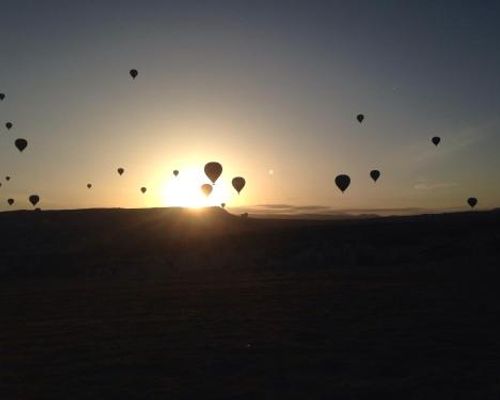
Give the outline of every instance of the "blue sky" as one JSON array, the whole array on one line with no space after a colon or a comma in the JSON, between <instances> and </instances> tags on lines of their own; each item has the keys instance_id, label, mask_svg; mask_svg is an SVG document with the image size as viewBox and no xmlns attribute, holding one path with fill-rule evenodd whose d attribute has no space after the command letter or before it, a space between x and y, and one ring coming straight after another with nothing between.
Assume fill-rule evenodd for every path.
<instances>
[{"instance_id":1,"label":"blue sky","mask_svg":"<svg viewBox=\"0 0 500 400\"><path fill-rule=\"evenodd\" d=\"M230 207L274 213L283 204L295 213L307 210L454 210L464 208L467 197L478 196L480 208L497 207L500 203L498 148L500 144L500 53L498 49L500 4L492 1L345 1L341 2L279 1L141 1L2 1L0 20L0 91L8 96L0 104L0 176L13 176L0 187L0 209L8 209L4 199L14 197L18 208L27 207L28 194L39 193L43 208L163 206L185 201L175 193L203 182L203 163L218 159L225 169L212 203L224 200ZM343 196L334 184L335 175L347 172L353 181ZM246 176L247 186L238 197L228 184L236 175ZM21 154L12 145L17 136L29 139L29 148ZM380 169L383 175L375 185L367 175L372 168ZM137 68L141 75L134 81L128 76L129 68ZM174 180L171 169L179 169L184 180ZM437 149L429 140L436 135L443 139ZM115 171L121 165L127 170L119 180ZM362 112L367 117L361 125L354 118ZM147 197L138 192L141 186L148 186ZM2 126L9 120L15 124L10 131ZM86 190L87 181L94 184L92 191Z\"/></svg>"}]
</instances>

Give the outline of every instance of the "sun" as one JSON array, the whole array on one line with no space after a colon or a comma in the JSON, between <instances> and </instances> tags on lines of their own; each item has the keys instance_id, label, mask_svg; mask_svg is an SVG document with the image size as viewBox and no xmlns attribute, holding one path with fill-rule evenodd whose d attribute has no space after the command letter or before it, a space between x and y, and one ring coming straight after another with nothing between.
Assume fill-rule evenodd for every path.
<instances>
[{"instance_id":1,"label":"sun","mask_svg":"<svg viewBox=\"0 0 500 400\"><path fill-rule=\"evenodd\" d=\"M179 170L178 176L171 176L164 184L161 195L163 204L170 207L200 208L204 207L219 206L223 203L229 204L234 195L230 189L230 184L221 176L213 186L213 190L209 196L205 196L201 189L202 184L211 183L202 170L198 167L189 167Z\"/></svg>"}]
</instances>

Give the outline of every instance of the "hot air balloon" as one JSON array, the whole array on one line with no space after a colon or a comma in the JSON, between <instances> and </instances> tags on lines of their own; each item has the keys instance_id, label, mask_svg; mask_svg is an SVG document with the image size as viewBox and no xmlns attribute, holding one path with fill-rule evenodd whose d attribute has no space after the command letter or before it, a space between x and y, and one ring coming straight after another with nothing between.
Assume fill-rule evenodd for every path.
<instances>
[{"instance_id":1,"label":"hot air balloon","mask_svg":"<svg viewBox=\"0 0 500 400\"><path fill-rule=\"evenodd\" d=\"M86 185L88 189L91 189L92 188L92 184L89 183Z\"/></svg>"},{"instance_id":2,"label":"hot air balloon","mask_svg":"<svg viewBox=\"0 0 500 400\"><path fill-rule=\"evenodd\" d=\"M34 206L36 206L40 199L38 195L34 194L35 195L30 195L29 198L29 202Z\"/></svg>"},{"instance_id":3,"label":"hot air balloon","mask_svg":"<svg viewBox=\"0 0 500 400\"><path fill-rule=\"evenodd\" d=\"M129 72L129 73L133 80L134 79L138 76L138 71L135 69L131 69Z\"/></svg>"},{"instance_id":4,"label":"hot air balloon","mask_svg":"<svg viewBox=\"0 0 500 400\"><path fill-rule=\"evenodd\" d=\"M145 192L146 194L147 188L146 187L141 187L140 191L144 194Z\"/></svg>"},{"instance_id":5,"label":"hot air balloon","mask_svg":"<svg viewBox=\"0 0 500 400\"><path fill-rule=\"evenodd\" d=\"M223 169L221 164L217 162L210 162L205 165L204 170L204 171L207 176L211 181L214 184L221 174Z\"/></svg>"},{"instance_id":6,"label":"hot air balloon","mask_svg":"<svg viewBox=\"0 0 500 400\"><path fill-rule=\"evenodd\" d=\"M470 207L473 208L477 205L478 201L477 198L473 197L469 197L471 198L468 198L467 202Z\"/></svg>"},{"instance_id":7,"label":"hot air balloon","mask_svg":"<svg viewBox=\"0 0 500 400\"><path fill-rule=\"evenodd\" d=\"M432 143L436 146L438 146L439 142L440 144L441 138L436 136L431 139Z\"/></svg>"},{"instance_id":8,"label":"hot air balloon","mask_svg":"<svg viewBox=\"0 0 500 400\"><path fill-rule=\"evenodd\" d=\"M22 138L20 138L15 140L15 146L20 152L24 151L28 144L27 140Z\"/></svg>"},{"instance_id":9,"label":"hot air balloon","mask_svg":"<svg viewBox=\"0 0 500 400\"><path fill-rule=\"evenodd\" d=\"M357 121L360 123L362 123L365 117L363 114L358 114L356 117Z\"/></svg>"},{"instance_id":10,"label":"hot air balloon","mask_svg":"<svg viewBox=\"0 0 500 400\"><path fill-rule=\"evenodd\" d=\"M376 182L380 176L380 171L378 170L372 170L370 173L370 175L374 182Z\"/></svg>"},{"instance_id":11,"label":"hot air balloon","mask_svg":"<svg viewBox=\"0 0 500 400\"><path fill-rule=\"evenodd\" d=\"M122 168L118 168L117 171L120 176L124 173L125 170Z\"/></svg>"},{"instance_id":12,"label":"hot air balloon","mask_svg":"<svg viewBox=\"0 0 500 400\"><path fill-rule=\"evenodd\" d=\"M244 187L246 183L245 179L242 177L236 177L232 179L232 184L233 188L238 192L238 195Z\"/></svg>"},{"instance_id":13,"label":"hot air balloon","mask_svg":"<svg viewBox=\"0 0 500 400\"><path fill-rule=\"evenodd\" d=\"M4 93L0 93L0 101L3 101L5 99L6 95Z\"/></svg>"},{"instance_id":14,"label":"hot air balloon","mask_svg":"<svg viewBox=\"0 0 500 400\"><path fill-rule=\"evenodd\" d=\"M179 172L178 170L173 170L173 174L174 176L178 176Z\"/></svg>"},{"instance_id":15,"label":"hot air balloon","mask_svg":"<svg viewBox=\"0 0 500 400\"><path fill-rule=\"evenodd\" d=\"M7 176L5 177L6 181L10 181L11 177L9 176Z\"/></svg>"},{"instance_id":16,"label":"hot air balloon","mask_svg":"<svg viewBox=\"0 0 500 400\"><path fill-rule=\"evenodd\" d=\"M226 203L222 202L224 203L221 203L221 207L224 208L226 207Z\"/></svg>"},{"instance_id":17,"label":"hot air balloon","mask_svg":"<svg viewBox=\"0 0 500 400\"><path fill-rule=\"evenodd\" d=\"M342 175L338 175L335 179L335 182L338 188L343 192L349 187L351 180L349 176L344 174L340 174Z\"/></svg>"},{"instance_id":18,"label":"hot air balloon","mask_svg":"<svg viewBox=\"0 0 500 400\"><path fill-rule=\"evenodd\" d=\"M14 199L10 198L7 200L7 204L8 202L9 206L12 206L14 203L15 202Z\"/></svg>"},{"instance_id":19,"label":"hot air balloon","mask_svg":"<svg viewBox=\"0 0 500 400\"><path fill-rule=\"evenodd\" d=\"M8 122L6 123L5 124L6 128L9 130L13 127L13 123L12 122Z\"/></svg>"},{"instance_id":20,"label":"hot air balloon","mask_svg":"<svg viewBox=\"0 0 500 400\"><path fill-rule=\"evenodd\" d=\"M208 184L203 184L201 187L201 189L205 195L206 196L208 197L211 193L213 188L212 189L212 185Z\"/></svg>"}]
</instances>

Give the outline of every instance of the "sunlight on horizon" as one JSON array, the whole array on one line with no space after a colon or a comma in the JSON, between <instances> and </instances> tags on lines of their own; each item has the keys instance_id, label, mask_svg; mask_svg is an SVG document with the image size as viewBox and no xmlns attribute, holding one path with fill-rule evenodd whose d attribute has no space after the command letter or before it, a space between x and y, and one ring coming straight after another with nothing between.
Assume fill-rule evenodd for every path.
<instances>
[{"instance_id":1,"label":"sunlight on horizon","mask_svg":"<svg viewBox=\"0 0 500 400\"><path fill-rule=\"evenodd\" d=\"M216 182L210 195L206 197L201 188L202 184L210 183L210 181L199 167L187 167L180 171L177 177L172 176L163 184L160 195L162 205L170 207L199 208L215 206L219 206L223 203L230 204L232 200L237 196L236 192L231 188L229 183L221 176Z\"/></svg>"}]
</instances>

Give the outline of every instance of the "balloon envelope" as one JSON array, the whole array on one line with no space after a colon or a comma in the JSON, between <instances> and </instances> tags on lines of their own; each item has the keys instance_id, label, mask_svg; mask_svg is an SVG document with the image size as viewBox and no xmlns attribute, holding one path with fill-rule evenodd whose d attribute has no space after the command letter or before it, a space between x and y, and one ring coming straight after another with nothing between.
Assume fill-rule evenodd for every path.
<instances>
[{"instance_id":1,"label":"balloon envelope","mask_svg":"<svg viewBox=\"0 0 500 400\"><path fill-rule=\"evenodd\" d=\"M124 169L122 168L118 168L117 171L119 175L122 175L124 173Z\"/></svg>"},{"instance_id":2,"label":"balloon envelope","mask_svg":"<svg viewBox=\"0 0 500 400\"><path fill-rule=\"evenodd\" d=\"M467 201L470 207L473 208L477 205L478 201L477 198L473 197L469 197Z\"/></svg>"},{"instance_id":3,"label":"balloon envelope","mask_svg":"<svg viewBox=\"0 0 500 400\"><path fill-rule=\"evenodd\" d=\"M221 174L223 169L221 164L217 162L210 162L205 165L204 170L204 171L207 176L211 181L214 184Z\"/></svg>"},{"instance_id":4,"label":"balloon envelope","mask_svg":"<svg viewBox=\"0 0 500 400\"><path fill-rule=\"evenodd\" d=\"M351 180L349 176L344 174L340 174L342 175L338 175L335 179L335 182L338 188L343 192L349 187Z\"/></svg>"},{"instance_id":5,"label":"balloon envelope","mask_svg":"<svg viewBox=\"0 0 500 400\"><path fill-rule=\"evenodd\" d=\"M440 143L441 139L441 138L436 136L431 139L433 144L436 146Z\"/></svg>"},{"instance_id":6,"label":"balloon envelope","mask_svg":"<svg viewBox=\"0 0 500 400\"><path fill-rule=\"evenodd\" d=\"M221 203L221 207L224 208L225 208L226 204L227 203Z\"/></svg>"},{"instance_id":7,"label":"balloon envelope","mask_svg":"<svg viewBox=\"0 0 500 400\"><path fill-rule=\"evenodd\" d=\"M0 100L4 100L5 98L6 97L4 93L0 93Z\"/></svg>"},{"instance_id":8,"label":"balloon envelope","mask_svg":"<svg viewBox=\"0 0 500 400\"><path fill-rule=\"evenodd\" d=\"M356 117L357 121L360 123L362 123L364 119L365 118L363 114L358 114Z\"/></svg>"},{"instance_id":9,"label":"balloon envelope","mask_svg":"<svg viewBox=\"0 0 500 400\"><path fill-rule=\"evenodd\" d=\"M13 205L14 203L14 199L11 198L10 197L7 201L9 205Z\"/></svg>"},{"instance_id":10,"label":"balloon envelope","mask_svg":"<svg viewBox=\"0 0 500 400\"><path fill-rule=\"evenodd\" d=\"M178 170L173 170L173 174L174 176L178 176L179 172Z\"/></svg>"},{"instance_id":11,"label":"balloon envelope","mask_svg":"<svg viewBox=\"0 0 500 400\"><path fill-rule=\"evenodd\" d=\"M146 187L141 187L141 189L140 189L143 194L146 193L147 189Z\"/></svg>"},{"instance_id":12,"label":"balloon envelope","mask_svg":"<svg viewBox=\"0 0 500 400\"><path fill-rule=\"evenodd\" d=\"M370 175L374 182L376 182L380 176L380 171L378 170L372 170L370 173Z\"/></svg>"},{"instance_id":13,"label":"balloon envelope","mask_svg":"<svg viewBox=\"0 0 500 400\"><path fill-rule=\"evenodd\" d=\"M88 183L87 186L88 189L92 188L92 184Z\"/></svg>"},{"instance_id":14,"label":"balloon envelope","mask_svg":"<svg viewBox=\"0 0 500 400\"><path fill-rule=\"evenodd\" d=\"M7 122L5 125L8 130L9 130L13 127L13 123L11 122Z\"/></svg>"},{"instance_id":15,"label":"balloon envelope","mask_svg":"<svg viewBox=\"0 0 500 400\"><path fill-rule=\"evenodd\" d=\"M129 72L130 76L134 79L138 76L138 71L135 69L131 69Z\"/></svg>"},{"instance_id":16,"label":"balloon envelope","mask_svg":"<svg viewBox=\"0 0 500 400\"><path fill-rule=\"evenodd\" d=\"M211 193L213 188L212 189L212 185L208 184L203 184L201 187L201 189L205 195L206 196L208 197Z\"/></svg>"},{"instance_id":17,"label":"balloon envelope","mask_svg":"<svg viewBox=\"0 0 500 400\"><path fill-rule=\"evenodd\" d=\"M24 151L28 144L27 140L22 138L20 138L15 140L15 146L20 152Z\"/></svg>"},{"instance_id":18,"label":"balloon envelope","mask_svg":"<svg viewBox=\"0 0 500 400\"><path fill-rule=\"evenodd\" d=\"M232 184L233 188L238 192L238 195L244 187L246 183L245 179L242 177L236 177L232 179Z\"/></svg>"},{"instance_id":19,"label":"balloon envelope","mask_svg":"<svg viewBox=\"0 0 500 400\"><path fill-rule=\"evenodd\" d=\"M9 176L7 176L5 177L6 181L10 181L11 177Z\"/></svg>"},{"instance_id":20,"label":"balloon envelope","mask_svg":"<svg viewBox=\"0 0 500 400\"><path fill-rule=\"evenodd\" d=\"M38 195L30 195L29 197L29 201L34 207L38 203L40 199Z\"/></svg>"}]
</instances>

